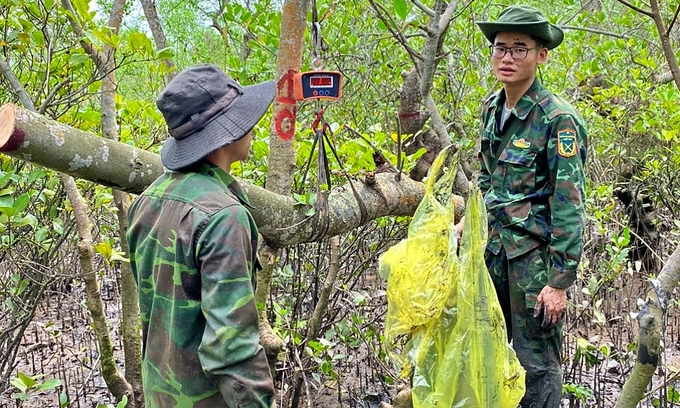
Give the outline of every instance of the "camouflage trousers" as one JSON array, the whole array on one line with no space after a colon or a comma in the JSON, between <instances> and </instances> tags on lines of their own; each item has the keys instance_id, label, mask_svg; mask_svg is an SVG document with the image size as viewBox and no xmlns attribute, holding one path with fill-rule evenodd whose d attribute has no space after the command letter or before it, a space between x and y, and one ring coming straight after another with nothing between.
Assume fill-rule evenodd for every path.
<instances>
[{"instance_id":1,"label":"camouflage trousers","mask_svg":"<svg viewBox=\"0 0 680 408\"><path fill-rule=\"evenodd\" d=\"M541 328L539 317L533 317L536 298L547 282L548 264L549 260L546 247L542 245L519 257L508 260L503 248L497 256L486 250L485 257L486 264L494 284L505 319L509 342L512 341L512 345L520 362L526 371L526 393L519 405L523 408L556 408L560 406L562 386L561 348L562 342L562 320L548 328Z\"/></svg>"}]
</instances>

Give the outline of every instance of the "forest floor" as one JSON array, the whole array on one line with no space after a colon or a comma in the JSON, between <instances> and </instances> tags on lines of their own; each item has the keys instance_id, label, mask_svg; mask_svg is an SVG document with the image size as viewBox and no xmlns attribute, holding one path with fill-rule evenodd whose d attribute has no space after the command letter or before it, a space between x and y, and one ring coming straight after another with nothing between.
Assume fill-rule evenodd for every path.
<instances>
[{"instance_id":1,"label":"forest floor","mask_svg":"<svg viewBox=\"0 0 680 408\"><path fill-rule=\"evenodd\" d=\"M16 373L20 372L33 377L44 375L38 382L54 378L60 379L63 386L34 396L21 403L12 399L13 387L0 397L0 408L20 407L29 408L59 408L59 393L68 394L70 408L93 408L112 406L113 400L100 374L98 347L89 323L85 306L83 288L76 285L69 291L49 293L38 309L35 318L26 331L17 360ZM618 317L597 329L584 329L585 324L565 325L569 329L565 338L564 361L565 383L591 390L592 396L581 401L572 394L564 399L562 406L571 408L582 407L607 408L613 407L634 362L634 350L625 349L636 337L634 320L611 313ZM396 393L394 385L386 386L384 381L385 367L375 363L375 359L365 346L342 349L348 362L334 367L338 378L321 380L309 378L306 407L318 407L377 408L380 402L390 402ZM656 404L652 400L661 397L669 385L676 385L680 358L678 335L678 316L677 307L670 311L663 360L650 388L650 396L639 403L639 407L667 407L680 406L676 403ZM114 280L103 282L102 289L106 313L114 335L113 340L118 364L122 368L122 344L118 335L119 297Z\"/></svg>"}]
</instances>

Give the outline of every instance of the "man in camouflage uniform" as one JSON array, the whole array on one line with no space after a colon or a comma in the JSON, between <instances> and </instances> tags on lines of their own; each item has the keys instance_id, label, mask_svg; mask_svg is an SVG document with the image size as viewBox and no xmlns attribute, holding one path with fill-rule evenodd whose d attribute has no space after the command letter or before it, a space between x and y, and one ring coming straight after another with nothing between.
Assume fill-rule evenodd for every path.
<instances>
[{"instance_id":1,"label":"man in camouflage uniform","mask_svg":"<svg viewBox=\"0 0 680 408\"><path fill-rule=\"evenodd\" d=\"M274 397L273 382L264 352L260 345L256 307L254 300L257 228L248 209L248 199L229 171L232 163L247 158L252 139L252 129L266 112L274 97L275 87L273 81L242 87L216 66L203 65L186 69L169 83L157 100L157 106L165 118L170 136L163 146L161 156L163 164L170 171L163 174L134 201L129 212L128 238L131 264L138 286L143 335L143 386L147 408L252 408L271 407Z\"/></svg>"},{"instance_id":2,"label":"man in camouflage uniform","mask_svg":"<svg viewBox=\"0 0 680 408\"><path fill-rule=\"evenodd\" d=\"M567 288L574 282L583 247L585 191L584 163L586 159L587 137L583 119L568 102L545 89L536 77L538 66L546 61L548 52L563 41L563 32L533 7L514 5L502 11L497 21L477 23L490 44L493 73L504 87L485 102L480 156L481 170L479 185L484 194L489 218L489 237L485 258L505 316L509 339L521 363L527 372L526 381L527 391L519 406L527 408L555 408L560 406L562 385L561 353L562 335L562 317L566 307Z\"/></svg>"}]
</instances>

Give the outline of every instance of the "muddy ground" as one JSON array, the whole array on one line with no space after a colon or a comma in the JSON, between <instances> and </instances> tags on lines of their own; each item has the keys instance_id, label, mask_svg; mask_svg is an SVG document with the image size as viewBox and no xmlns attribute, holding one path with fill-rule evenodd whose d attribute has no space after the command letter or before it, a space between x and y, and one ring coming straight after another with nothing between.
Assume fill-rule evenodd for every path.
<instances>
[{"instance_id":1,"label":"muddy ground","mask_svg":"<svg viewBox=\"0 0 680 408\"><path fill-rule=\"evenodd\" d=\"M38 309L36 317L25 332L15 370L30 376L44 374L44 379L59 378L63 385L57 389L33 397L27 401L19 403L11 398L13 388L0 396L0 407L59 408L59 393L65 393L69 398L69 408L94 408L114 403L100 374L97 344L89 324L82 285L75 284L69 291L49 291ZM572 291L570 310L566 325L568 333L565 339L565 383L579 384L590 388L594 395L582 402L573 396L566 396L562 407L613 407L622 386L629 373L635 358L634 352L626 348L636 337L635 311L637 298L645 296L641 284L635 293L623 287L614 288L598 308L603 311L599 324L579 306L588 300L580 292L583 288L575 287ZM393 373L374 356L373 344L361 344L335 351L346 358L334 366L338 378L308 376L305 380L308 387L304 407L337 407L360 408L377 407L381 401L389 402L396 392L395 384L389 384L383 379ZM678 348L678 315L676 305L670 308L662 366L649 389L651 395L638 406L653 407L653 399L662 397L663 391L676 382L680 359ZM115 350L119 357L117 362L122 369L122 344L118 335L119 297L114 280L105 280L101 288L110 327L113 329ZM384 301L377 300L382 306L375 309L377 322L384 314ZM587 350L586 341L593 346L587 359L582 350ZM379 299L381 293L379 285L373 288ZM576 358L576 349L581 345L581 358ZM667 407L678 406L668 402ZM287 371L282 366L282 375Z\"/></svg>"}]
</instances>

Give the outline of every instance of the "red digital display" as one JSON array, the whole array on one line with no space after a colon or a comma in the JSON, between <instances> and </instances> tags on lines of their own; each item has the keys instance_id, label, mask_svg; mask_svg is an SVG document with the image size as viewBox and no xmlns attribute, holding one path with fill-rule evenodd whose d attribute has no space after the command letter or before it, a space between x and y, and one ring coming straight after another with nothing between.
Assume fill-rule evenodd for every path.
<instances>
[{"instance_id":1,"label":"red digital display","mask_svg":"<svg viewBox=\"0 0 680 408\"><path fill-rule=\"evenodd\" d=\"M310 87L313 88L328 88L333 87L333 77L329 76L312 76L309 78L310 82Z\"/></svg>"}]
</instances>

